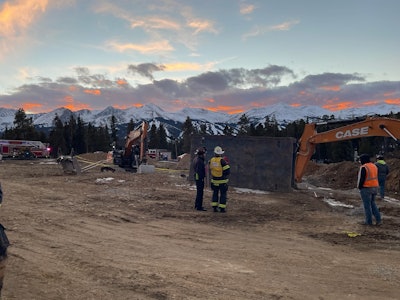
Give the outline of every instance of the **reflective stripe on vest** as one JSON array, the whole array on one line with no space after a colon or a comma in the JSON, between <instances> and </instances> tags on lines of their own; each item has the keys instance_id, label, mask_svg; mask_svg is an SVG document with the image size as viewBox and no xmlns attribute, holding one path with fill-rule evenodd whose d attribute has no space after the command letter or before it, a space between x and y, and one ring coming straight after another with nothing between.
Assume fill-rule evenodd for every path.
<instances>
[{"instance_id":1,"label":"reflective stripe on vest","mask_svg":"<svg viewBox=\"0 0 400 300\"><path fill-rule=\"evenodd\" d=\"M225 184L229 182L229 179L213 179L212 177L211 182L211 183L217 186L221 184Z\"/></svg>"},{"instance_id":2,"label":"reflective stripe on vest","mask_svg":"<svg viewBox=\"0 0 400 300\"><path fill-rule=\"evenodd\" d=\"M364 181L363 187L378 187L379 185L377 177L378 171L377 172L377 167L372 163L367 163L363 165L365 166L366 174L365 183Z\"/></svg>"}]
</instances>

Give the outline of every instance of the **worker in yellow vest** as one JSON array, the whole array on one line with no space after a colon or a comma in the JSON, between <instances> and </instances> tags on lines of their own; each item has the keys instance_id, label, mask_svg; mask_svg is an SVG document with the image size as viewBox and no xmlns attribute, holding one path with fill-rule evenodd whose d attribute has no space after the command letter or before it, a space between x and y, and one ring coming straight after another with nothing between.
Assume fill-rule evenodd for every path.
<instances>
[{"instance_id":1,"label":"worker in yellow vest","mask_svg":"<svg viewBox=\"0 0 400 300\"><path fill-rule=\"evenodd\" d=\"M222 213L226 212L227 198L228 184L229 180L230 168L229 164L221 156L226 152L219 146L214 147L214 155L209 162L209 168L211 175L211 187L213 192L212 199L212 207L214 212L218 212L218 211Z\"/></svg>"},{"instance_id":2,"label":"worker in yellow vest","mask_svg":"<svg viewBox=\"0 0 400 300\"><path fill-rule=\"evenodd\" d=\"M366 225L372 225L372 214L375 218L377 226L381 225L381 216L378 208L375 202L375 198L377 194L379 185L378 180L378 169L375 164L370 161L370 156L367 154L362 154L359 159L361 164L358 174L357 186L360 192L360 195L363 202L365 217L365 221L361 224Z\"/></svg>"}]
</instances>

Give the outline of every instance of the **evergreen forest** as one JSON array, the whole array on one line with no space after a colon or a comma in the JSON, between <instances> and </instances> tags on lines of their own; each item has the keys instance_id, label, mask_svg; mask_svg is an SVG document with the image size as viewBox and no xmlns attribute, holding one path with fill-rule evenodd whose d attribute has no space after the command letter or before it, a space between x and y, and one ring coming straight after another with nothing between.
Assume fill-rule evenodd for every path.
<instances>
[{"instance_id":1,"label":"evergreen forest","mask_svg":"<svg viewBox=\"0 0 400 300\"><path fill-rule=\"evenodd\" d=\"M124 145L124 137L137 126L132 120L124 127L125 132L120 132L120 126L116 122L116 118L112 116L109 123L103 127L96 127L89 123L85 123L79 118L72 117L66 122L62 122L58 116L54 118L51 130L45 131L35 127L32 119L26 115L24 109L20 108L15 114L12 128L6 128L1 135L2 139L29 140L39 140L50 145L52 157L70 154L73 149L74 155L99 151L106 152L112 150L112 144L122 149ZM339 142L318 144L312 159L322 162L354 161L354 153L382 154L394 151L398 148L397 141L388 137L365 137ZM302 135L305 124L311 121L301 119L282 126L275 119L266 117L264 124L252 124L244 113L236 126L226 124L223 130L223 135L281 137L292 137L298 140ZM190 152L191 136L195 134L208 135L207 124L202 124L198 129L193 125L193 121L188 116L182 126L181 135L177 138L169 137L162 122L158 127L153 123L149 129L147 136L147 149L165 149L171 152L174 159L181 154ZM325 124L318 127L318 133L343 126L343 121L337 123L333 116L323 116L321 120ZM381 117L400 119L400 113L394 114L392 113Z\"/></svg>"}]
</instances>

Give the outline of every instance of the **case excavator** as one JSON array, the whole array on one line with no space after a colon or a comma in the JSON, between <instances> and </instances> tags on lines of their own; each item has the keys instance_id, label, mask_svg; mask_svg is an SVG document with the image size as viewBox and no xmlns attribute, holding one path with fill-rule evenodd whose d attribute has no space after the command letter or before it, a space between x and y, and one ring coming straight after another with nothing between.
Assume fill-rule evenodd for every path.
<instances>
[{"instance_id":1,"label":"case excavator","mask_svg":"<svg viewBox=\"0 0 400 300\"><path fill-rule=\"evenodd\" d=\"M146 154L146 140L148 129L148 123L144 121L138 127L131 131L129 133L126 137L125 145L123 150L113 149L113 163L124 169L128 171L136 172L141 164L147 163Z\"/></svg>"},{"instance_id":2,"label":"case excavator","mask_svg":"<svg viewBox=\"0 0 400 300\"><path fill-rule=\"evenodd\" d=\"M400 139L400 120L383 117L367 117L365 120L340 127L324 132L319 133L316 131L317 125L327 124L327 122L321 123L312 123L306 124L302 135L299 141L298 151L296 155L294 178L297 183L301 182L307 165L309 161L314 153L317 144L324 143L335 142L366 137L379 136L386 137L390 137L397 141Z\"/></svg>"}]
</instances>

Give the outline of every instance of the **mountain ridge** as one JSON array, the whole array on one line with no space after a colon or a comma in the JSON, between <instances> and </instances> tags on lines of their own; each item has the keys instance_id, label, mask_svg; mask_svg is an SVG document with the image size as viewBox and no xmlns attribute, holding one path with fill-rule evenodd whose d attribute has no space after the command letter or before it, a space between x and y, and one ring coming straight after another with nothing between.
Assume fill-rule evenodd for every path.
<instances>
[{"instance_id":1,"label":"mountain ridge","mask_svg":"<svg viewBox=\"0 0 400 300\"><path fill-rule=\"evenodd\" d=\"M244 114L252 124L264 123L267 119L271 120L275 120L282 126L300 119L313 121L332 116L336 119L343 120L370 115L386 115L390 113L396 113L400 111L400 106L396 105L383 104L358 108L353 108L337 111L331 111L314 105L294 107L284 103L279 103L273 105L251 109L245 112L231 115L223 112L215 112L200 108L184 108L176 112L168 112L153 104L149 104L139 107L133 107L125 109L120 109L109 106L102 110L91 110L85 109L74 112L64 107L57 108L47 113L27 114L28 117L32 117L33 122L35 126L52 128L54 119L56 115L60 118L62 122L68 122L72 115L76 120L79 116L84 123L90 123L94 126L101 126L110 125L111 116L114 116L118 125L128 124L132 119L135 124L145 120L151 123L156 121L163 123L170 124L166 127L174 127L174 133L169 133L174 136L180 135L177 128L189 117L198 127L202 124L206 124L211 134L221 134L225 125L237 124ZM2 132L7 128L12 128L17 109L0 108L0 131Z\"/></svg>"}]
</instances>

